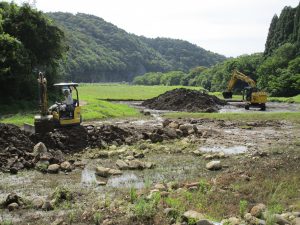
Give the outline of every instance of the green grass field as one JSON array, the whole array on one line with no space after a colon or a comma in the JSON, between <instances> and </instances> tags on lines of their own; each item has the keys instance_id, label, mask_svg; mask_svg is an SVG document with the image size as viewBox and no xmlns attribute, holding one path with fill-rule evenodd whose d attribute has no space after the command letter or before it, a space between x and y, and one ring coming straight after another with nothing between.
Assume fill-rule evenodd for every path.
<instances>
[{"instance_id":1,"label":"green grass field","mask_svg":"<svg viewBox=\"0 0 300 225\"><path fill-rule=\"evenodd\" d=\"M243 113L234 113L230 112L226 113L195 113L181 112L177 112L175 113L168 113L164 115L164 117L169 118L199 118L218 119L222 120L243 121L251 121L256 120L254 121L271 120L284 120L293 121L299 123L300 121L300 112L265 112Z\"/></svg>"},{"instance_id":2,"label":"green grass field","mask_svg":"<svg viewBox=\"0 0 300 225\"><path fill-rule=\"evenodd\" d=\"M142 86L138 85L116 84L110 84L105 83L101 84L84 84L80 85L79 90L82 100L94 99L98 99L125 100L143 100L155 97L167 91L174 89L183 87L184 86ZM200 87L184 87L191 89L198 90L203 89Z\"/></svg>"},{"instance_id":3,"label":"green grass field","mask_svg":"<svg viewBox=\"0 0 300 225\"><path fill-rule=\"evenodd\" d=\"M121 117L135 117L140 116L140 113L135 109L123 104L119 104L112 102L103 101L104 99L117 100L143 100L155 97L167 91L177 88L183 87L184 86L143 86L123 84L118 84L99 83L95 84L80 84L79 89L79 93L80 99L83 104L82 109L82 113L84 121L91 120ZM34 115L38 112L37 106L34 110L24 110L24 106L21 111L14 110L14 112L7 115L0 115L0 122L5 123L10 123L18 125L22 125L24 122L32 124ZM194 116L210 118L229 117L227 118L237 117L230 113L222 114L215 113L209 114L188 114L182 113L183 116ZM300 103L300 95L291 98L270 98L272 102L275 100L283 102L290 102L292 101ZM286 115L281 118L294 117L294 114L290 114L278 113L278 115ZM214 92L213 94L220 98L223 98L221 92ZM251 118L251 114L247 113L240 116L246 119L247 117ZM240 95L234 95L232 99L239 100L242 98ZM184 87L186 88L197 90L201 90L201 87ZM13 109L17 108L15 105ZM172 115L176 117L176 114Z\"/></svg>"}]
</instances>

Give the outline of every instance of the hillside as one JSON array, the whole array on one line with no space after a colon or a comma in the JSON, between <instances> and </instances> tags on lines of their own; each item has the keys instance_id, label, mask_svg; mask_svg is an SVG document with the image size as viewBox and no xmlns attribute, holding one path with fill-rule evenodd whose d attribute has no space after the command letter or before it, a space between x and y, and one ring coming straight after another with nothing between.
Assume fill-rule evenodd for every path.
<instances>
[{"instance_id":1,"label":"hillside","mask_svg":"<svg viewBox=\"0 0 300 225\"><path fill-rule=\"evenodd\" d=\"M134 76L150 72L177 70L188 71L190 68L198 66L210 66L224 60L224 56L217 54L211 52L185 41L163 38L151 39L130 34L98 17L90 15L79 13L75 15L68 13L63 13L60 12L56 13L47 13L65 32L69 49L68 56L63 65L63 70L66 76L69 80L85 82L114 81L131 81Z\"/></svg>"}]
</instances>

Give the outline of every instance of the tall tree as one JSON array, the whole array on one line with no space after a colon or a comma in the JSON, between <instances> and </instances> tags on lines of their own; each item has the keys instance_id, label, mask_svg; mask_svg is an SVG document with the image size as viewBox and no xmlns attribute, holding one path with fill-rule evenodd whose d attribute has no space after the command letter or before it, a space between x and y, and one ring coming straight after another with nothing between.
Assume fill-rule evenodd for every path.
<instances>
[{"instance_id":1,"label":"tall tree","mask_svg":"<svg viewBox=\"0 0 300 225\"><path fill-rule=\"evenodd\" d=\"M299 45L300 39L300 2L299 4L296 8L296 11L294 21L293 36L293 42L297 42Z\"/></svg>"},{"instance_id":2,"label":"tall tree","mask_svg":"<svg viewBox=\"0 0 300 225\"><path fill-rule=\"evenodd\" d=\"M276 29L276 25L278 21L278 16L275 14L273 17L270 25L268 34L265 46L265 55L269 55L272 51L274 48L274 40Z\"/></svg>"}]
</instances>

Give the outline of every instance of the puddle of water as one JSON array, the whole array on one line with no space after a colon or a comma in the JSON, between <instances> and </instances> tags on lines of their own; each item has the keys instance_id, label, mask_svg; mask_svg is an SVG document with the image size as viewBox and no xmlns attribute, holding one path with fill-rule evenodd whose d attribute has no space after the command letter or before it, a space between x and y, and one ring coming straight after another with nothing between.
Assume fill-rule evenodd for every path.
<instances>
[{"instance_id":1,"label":"puddle of water","mask_svg":"<svg viewBox=\"0 0 300 225\"><path fill-rule=\"evenodd\" d=\"M200 150L206 152L224 152L226 154L238 154L245 153L247 151L247 147L245 146L234 146L230 147L218 146L215 146L211 147L200 147Z\"/></svg>"},{"instance_id":2,"label":"puddle of water","mask_svg":"<svg viewBox=\"0 0 300 225\"><path fill-rule=\"evenodd\" d=\"M84 168L81 174L81 183L84 185L91 185L96 183L97 182L95 172L94 170L88 169L87 167L85 168Z\"/></svg>"},{"instance_id":3,"label":"puddle of water","mask_svg":"<svg viewBox=\"0 0 300 225\"><path fill-rule=\"evenodd\" d=\"M130 173L124 173L124 174L120 176L116 176L112 177L108 180L107 186L115 187L118 188L123 187L128 188L133 187L139 189L140 189L144 187L144 184L140 178L132 172Z\"/></svg>"},{"instance_id":4,"label":"puddle of water","mask_svg":"<svg viewBox=\"0 0 300 225\"><path fill-rule=\"evenodd\" d=\"M266 112L296 112L300 111L300 104L294 103L286 103L272 102L268 102L266 105ZM223 106L219 111L220 113L235 112L243 113L262 112L259 108L252 108L249 110L245 110L244 107L244 103L240 103L232 102L227 105Z\"/></svg>"}]
</instances>

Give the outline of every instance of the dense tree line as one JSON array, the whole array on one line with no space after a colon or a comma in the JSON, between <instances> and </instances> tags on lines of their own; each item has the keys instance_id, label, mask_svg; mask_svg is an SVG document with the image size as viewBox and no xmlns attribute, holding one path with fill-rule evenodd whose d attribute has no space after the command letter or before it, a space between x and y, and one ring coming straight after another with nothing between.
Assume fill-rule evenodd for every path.
<instances>
[{"instance_id":1,"label":"dense tree line","mask_svg":"<svg viewBox=\"0 0 300 225\"><path fill-rule=\"evenodd\" d=\"M57 70L59 61L64 55L66 48L64 41L64 33L57 26L53 25L47 17L41 12L31 8L29 5L18 6L13 3L0 2L0 103L9 104L16 100L31 100L36 94L37 90L36 83L37 74L39 70L46 72L49 84L53 83L57 78L58 74Z\"/></svg>"},{"instance_id":2,"label":"dense tree line","mask_svg":"<svg viewBox=\"0 0 300 225\"><path fill-rule=\"evenodd\" d=\"M114 81L132 81L133 77L149 72L164 72L172 70L181 70L187 72L191 68L199 65L208 66L213 65L225 59L225 57L205 50L188 42L184 41L163 38L151 39L137 36L129 33L98 17L90 15L79 13L75 15L68 13L49 13L48 15L64 30L70 47L67 58L62 66L65 75L69 80L85 82Z\"/></svg>"}]
</instances>

